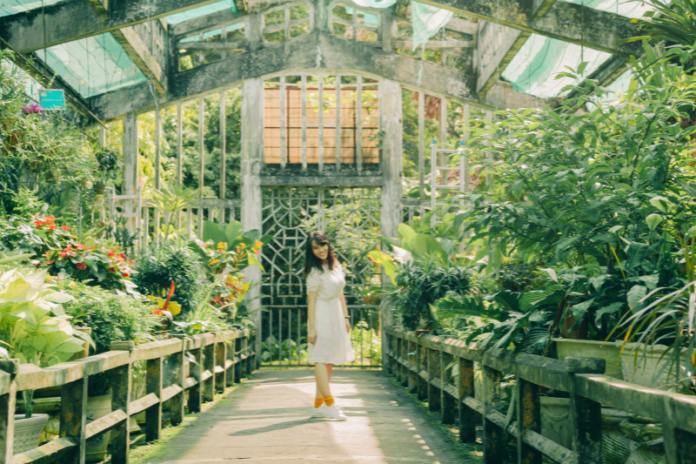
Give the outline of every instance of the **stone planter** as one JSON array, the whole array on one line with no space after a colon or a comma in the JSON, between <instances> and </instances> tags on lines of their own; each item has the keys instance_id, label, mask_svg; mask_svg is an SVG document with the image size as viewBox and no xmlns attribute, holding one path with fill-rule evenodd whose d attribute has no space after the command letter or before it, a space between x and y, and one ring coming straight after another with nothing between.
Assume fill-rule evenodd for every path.
<instances>
[{"instance_id":1,"label":"stone planter","mask_svg":"<svg viewBox=\"0 0 696 464\"><path fill-rule=\"evenodd\" d=\"M663 390L674 390L676 385L676 377L673 365L663 370L663 366L669 362L673 352L665 353L670 347L663 345L657 345L649 346L646 351L644 344L632 343L627 344L621 357L621 364L624 380L628 382L637 384L642 386L655 388ZM681 358L680 365L685 366L688 361L685 356Z\"/></svg>"},{"instance_id":2,"label":"stone planter","mask_svg":"<svg viewBox=\"0 0 696 464\"><path fill-rule=\"evenodd\" d=\"M112 396L110 392L109 394L92 397L88 397L86 409L86 422L88 424L112 412ZM108 431L98 436L88 439L86 445L86 462L98 462L102 461L106 458L107 448L110 438L111 431Z\"/></svg>"},{"instance_id":3,"label":"stone planter","mask_svg":"<svg viewBox=\"0 0 696 464\"><path fill-rule=\"evenodd\" d=\"M606 370L605 375L621 380L624 379L620 356L621 342L612 342L568 339L554 338L553 340L556 344L558 359L563 360L567 357L592 357L606 359Z\"/></svg>"},{"instance_id":4,"label":"stone planter","mask_svg":"<svg viewBox=\"0 0 696 464\"><path fill-rule=\"evenodd\" d=\"M14 430L13 453L16 455L37 448L39 445L41 434L49 418L48 414L33 414L31 418L27 419L23 414L16 414L14 418Z\"/></svg>"},{"instance_id":5,"label":"stone planter","mask_svg":"<svg viewBox=\"0 0 696 464\"><path fill-rule=\"evenodd\" d=\"M556 398L540 396L541 410L541 431L542 435L567 448L572 449L573 428L570 410L570 399L566 398Z\"/></svg>"}]
</instances>

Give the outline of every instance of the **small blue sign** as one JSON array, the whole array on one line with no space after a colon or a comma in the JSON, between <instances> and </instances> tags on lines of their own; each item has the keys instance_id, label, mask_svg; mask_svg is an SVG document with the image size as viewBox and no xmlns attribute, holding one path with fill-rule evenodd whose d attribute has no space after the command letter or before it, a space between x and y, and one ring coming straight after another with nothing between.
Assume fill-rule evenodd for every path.
<instances>
[{"instance_id":1,"label":"small blue sign","mask_svg":"<svg viewBox=\"0 0 696 464\"><path fill-rule=\"evenodd\" d=\"M66 108L65 94L63 90L40 90L40 105L43 110L61 110Z\"/></svg>"}]
</instances>

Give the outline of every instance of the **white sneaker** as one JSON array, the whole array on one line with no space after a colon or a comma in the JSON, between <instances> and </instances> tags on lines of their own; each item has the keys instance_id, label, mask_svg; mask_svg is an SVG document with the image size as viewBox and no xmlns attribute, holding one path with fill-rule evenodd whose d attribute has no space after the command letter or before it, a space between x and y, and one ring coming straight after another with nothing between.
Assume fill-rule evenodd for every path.
<instances>
[{"instance_id":1,"label":"white sneaker","mask_svg":"<svg viewBox=\"0 0 696 464\"><path fill-rule=\"evenodd\" d=\"M319 410L319 408L316 408L312 407L311 417L314 418L324 417L322 413Z\"/></svg>"},{"instance_id":2,"label":"white sneaker","mask_svg":"<svg viewBox=\"0 0 696 464\"><path fill-rule=\"evenodd\" d=\"M317 408L318 412L322 414L322 416L335 419L341 421L345 421L347 418L340 409L337 408L335 404L330 405L332 406L327 406L324 404Z\"/></svg>"}]
</instances>

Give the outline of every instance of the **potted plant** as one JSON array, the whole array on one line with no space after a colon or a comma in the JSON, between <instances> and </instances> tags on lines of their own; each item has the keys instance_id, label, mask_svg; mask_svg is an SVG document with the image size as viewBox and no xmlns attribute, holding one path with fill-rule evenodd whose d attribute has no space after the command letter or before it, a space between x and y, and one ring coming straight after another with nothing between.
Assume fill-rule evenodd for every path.
<instances>
[{"instance_id":1,"label":"potted plant","mask_svg":"<svg viewBox=\"0 0 696 464\"><path fill-rule=\"evenodd\" d=\"M72 296L56 290L51 284L46 283L46 271L41 271L25 274L13 269L0 277L0 339L7 348L9 357L19 359L21 364L33 364L38 367L46 367L69 360L74 354L83 350L84 340L92 341L87 334L74 331L70 323L71 317L65 314L62 305L72 300ZM14 454L20 453L37 447L43 427L48 419L48 415L40 414L32 415L33 390L23 391L25 414L16 416Z\"/></svg>"},{"instance_id":2,"label":"potted plant","mask_svg":"<svg viewBox=\"0 0 696 464\"><path fill-rule=\"evenodd\" d=\"M105 149L94 154L98 164L98 171L96 174L97 179L93 186L95 193L99 194L103 194L109 181L116 178L116 169L118 161L118 157L113 150Z\"/></svg>"}]
</instances>

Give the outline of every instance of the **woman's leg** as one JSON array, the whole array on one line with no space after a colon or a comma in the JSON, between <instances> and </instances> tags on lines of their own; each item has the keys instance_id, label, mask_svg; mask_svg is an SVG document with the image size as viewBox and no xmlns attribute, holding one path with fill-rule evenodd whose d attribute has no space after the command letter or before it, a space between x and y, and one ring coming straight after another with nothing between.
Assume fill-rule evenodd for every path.
<instances>
[{"instance_id":1,"label":"woman's leg","mask_svg":"<svg viewBox=\"0 0 696 464\"><path fill-rule=\"evenodd\" d=\"M332 374L333 366L333 364L326 364L328 373L328 381L330 382Z\"/></svg>"},{"instance_id":2,"label":"woman's leg","mask_svg":"<svg viewBox=\"0 0 696 464\"><path fill-rule=\"evenodd\" d=\"M315 363L315 376L317 391L320 396L317 396L317 398L331 396L329 381L329 370L326 363Z\"/></svg>"}]
</instances>

